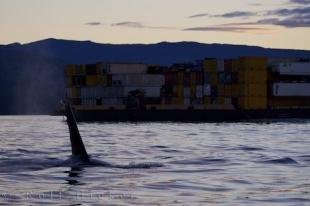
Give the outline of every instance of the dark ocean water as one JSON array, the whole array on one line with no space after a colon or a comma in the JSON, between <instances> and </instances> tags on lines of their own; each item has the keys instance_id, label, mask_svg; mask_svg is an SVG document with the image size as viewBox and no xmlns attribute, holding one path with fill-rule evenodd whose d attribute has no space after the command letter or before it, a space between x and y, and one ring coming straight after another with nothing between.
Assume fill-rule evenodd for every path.
<instances>
[{"instance_id":1,"label":"dark ocean water","mask_svg":"<svg viewBox=\"0 0 310 206\"><path fill-rule=\"evenodd\" d=\"M65 205L205 205L310 205L310 121L299 120L233 123L204 123L198 124L182 123L85 123L79 124L80 131L89 154L95 160L107 162L110 166L84 166L69 160L71 153L67 126L61 117L39 116L1 116L0 121L0 205L46 205L50 204ZM114 167L123 164L124 168Z\"/></svg>"}]
</instances>

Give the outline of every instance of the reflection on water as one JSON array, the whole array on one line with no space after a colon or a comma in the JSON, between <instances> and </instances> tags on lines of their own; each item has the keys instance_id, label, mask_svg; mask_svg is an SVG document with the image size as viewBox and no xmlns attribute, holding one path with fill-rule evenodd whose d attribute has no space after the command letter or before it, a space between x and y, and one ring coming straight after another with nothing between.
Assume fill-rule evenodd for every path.
<instances>
[{"instance_id":1,"label":"reflection on water","mask_svg":"<svg viewBox=\"0 0 310 206\"><path fill-rule=\"evenodd\" d=\"M0 205L42 205L51 204L62 205L97 204L132 205L201 205L212 204L241 205L310 205L310 199L310 127L310 123L303 120L243 122L235 123L201 123L197 124L165 123L143 123L139 124L119 123L83 123L79 125L86 147L93 160L106 164L90 165L76 164L70 160L71 151L67 127L60 117L38 116L5 116L0 118Z\"/></svg>"}]
</instances>

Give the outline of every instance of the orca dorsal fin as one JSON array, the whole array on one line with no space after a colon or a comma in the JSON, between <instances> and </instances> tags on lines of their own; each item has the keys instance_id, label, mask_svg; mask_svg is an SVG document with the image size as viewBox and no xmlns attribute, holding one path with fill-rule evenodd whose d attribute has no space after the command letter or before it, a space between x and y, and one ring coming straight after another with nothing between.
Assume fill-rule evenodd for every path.
<instances>
[{"instance_id":1,"label":"orca dorsal fin","mask_svg":"<svg viewBox=\"0 0 310 206\"><path fill-rule=\"evenodd\" d=\"M84 160L89 160L89 157L86 150L79 132L74 114L73 113L70 103L66 102L65 105L65 114L67 118L67 122L70 134L70 139L72 151L72 155L75 156L79 157Z\"/></svg>"}]
</instances>

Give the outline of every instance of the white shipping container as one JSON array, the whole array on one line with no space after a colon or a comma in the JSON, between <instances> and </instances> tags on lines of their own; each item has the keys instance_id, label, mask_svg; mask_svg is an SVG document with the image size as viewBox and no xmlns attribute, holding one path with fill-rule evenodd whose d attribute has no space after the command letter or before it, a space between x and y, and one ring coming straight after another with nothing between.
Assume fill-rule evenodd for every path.
<instances>
[{"instance_id":1,"label":"white shipping container","mask_svg":"<svg viewBox=\"0 0 310 206\"><path fill-rule=\"evenodd\" d=\"M310 63L308 62L294 62L292 63L280 63L273 65L273 71L278 72L283 75L310 75Z\"/></svg>"},{"instance_id":2,"label":"white shipping container","mask_svg":"<svg viewBox=\"0 0 310 206\"><path fill-rule=\"evenodd\" d=\"M196 97L198 98L202 98L203 96L203 86L201 85L197 86L196 87Z\"/></svg>"},{"instance_id":3,"label":"white shipping container","mask_svg":"<svg viewBox=\"0 0 310 206\"><path fill-rule=\"evenodd\" d=\"M123 105L124 103L123 99L121 98L103 98L102 101L102 105Z\"/></svg>"},{"instance_id":4,"label":"white shipping container","mask_svg":"<svg viewBox=\"0 0 310 206\"><path fill-rule=\"evenodd\" d=\"M184 97L186 98L190 98L191 96L191 92L189 87L185 87L184 90Z\"/></svg>"},{"instance_id":5,"label":"white shipping container","mask_svg":"<svg viewBox=\"0 0 310 206\"><path fill-rule=\"evenodd\" d=\"M106 98L123 97L123 87L85 87L81 89L81 97L84 98L101 98L99 97Z\"/></svg>"},{"instance_id":6,"label":"white shipping container","mask_svg":"<svg viewBox=\"0 0 310 206\"><path fill-rule=\"evenodd\" d=\"M226 96L225 101L226 106L228 104L232 104L232 98L227 97Z\"/></svg>"},{"instance_id":7,"label":"white shipping container","mask_svg":"<svg viewBox=\"0 0 310 206\"><path fill-rule=\"evenodd\" d=\"M72 98L73 94L72 96L71 88L66 88L66 97L68 98Z\"/></svg>"},{"instance_id":8,"label":"white shipping container","mask_svg":"<svg viewBox=\"0 0 310 206\"><path fill-rule=\"evenodd\" d=\"M146 74L148 75L143 75L143 85L146 86L161 86L165 84L165 77L164 75L154 74Z\"/></svg>"},{"instance_id":9,"label":"white shipping container","mask_svg":"<svg viewBox=\"0 0 310 206\"><path fill-rule=\"evenodd\" d=\"M191 105L191 103L190 98L184 98L184 105Z\"/></svg>"},{"instance_id":10,"label":"white shipping container","mask_svg":"<svg viewBox=\"0 0 310 206\"><path fill-rule=\"evenodd\" d=\"M112 86L120 86L125 84L125 76L123 75L112 75Z\"/></svg>"},{"instance_id":11,"label":"white shipping container","mask_svg":"<svg viewBox=\"0 0 310 206\"><path fill-rule=\"evenodd\" d=\"M277 83L273 84L273 95L276 96L310 96L310 83Z\"/></svg>"},{"instance_id":12,"label":"white shipping container","mask_svg":"<svg viewBox=\"0 0 310 206\"><path fill-rule=\"evenodd\" d=\"M86 98L88 99L82 99L81 102L82 105L96 105L96 99Z\"/></svg>"},{"instance_id":13,"label":"white shipping container","mask_svg":"<svg viewBox=\"0 0 310 206\"><path fill-rule=\"evenodd\" d=\"M157 86L161 86L165 84L165 79L164 75L160 75L140 74L126 74L124 75L112 75L112 85L115 86L143 86L150 87Z\"/></svg>"},{"instance_id":14,"label":"white shipping container","mask_svg":"<svg viewBox=\"0 0 310 206\"><path fill-rule=\"evenodd\" d=\"M112 74L145 74L147 71L147 66L146 64L136 63L109 63L107 67L107 73Z\"/></svg>"},{"instance_id":15,"label":"white shipping container","mask_svg":"<svg viewBox=\"0 0 310 206\"><path fill-rule=\"evenodd\" d=\"M208 83L208 85L204 85L204 89L203 87L204 91L203 92L204 96L210 96L211 94L211 87Z\"/></svg>"},{"instance_id":16,"label":"white shipping container","mask_svg":"<svg viewBox=\"0 0 310 206\"><path fill-rule=\"evenodd\" d=\"M144 92L146 98L147 97L160 97L160 93L161 87L124 87L124 91L123 95L126 96L128 96L129 92L137 90L139 90L143 92Z\"/></svg>"},{"instance_id":17,"label":"white shipping container","mask_svg":"<svg viewBox=\"0 0 310 206\"><path fill-rule=\"evenodd\" d=\"M225 66L224 65L224 60L217 60L217 71L220 72L224 71Z\"/></svg>"}]
</instances>

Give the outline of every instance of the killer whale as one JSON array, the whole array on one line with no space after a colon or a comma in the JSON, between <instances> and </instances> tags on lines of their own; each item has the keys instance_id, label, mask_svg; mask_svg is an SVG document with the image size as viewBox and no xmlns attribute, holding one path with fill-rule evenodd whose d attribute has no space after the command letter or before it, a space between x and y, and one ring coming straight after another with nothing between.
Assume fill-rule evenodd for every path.
<instances>
[{"instance_id":1,"label":"killer whale","mask_svg":"<svg viewBox=\"0 0 310 206\"><path fill-rule=\"evenodd\" d=\"M82 165L87 166L99 166L110 167L126 169L139 168L145 168L160 167L164 166L160 163L131 163L127 165L125 165L111 164L103 161L92 159L90 157L87 152L81 136L78 128L77 123L71 104L68 102L64 102L65 107L65 111L66 121L69 129L71 146L72 154L72 158L66 161L69 164L73 164L77 163L78 166Z\"/></svg>"},{"instance_id":2,"label":"killer whale","mask_svg":"<svg viewBox=\"0 0 310 206\"><path fill-rule=\"evenodd\" d=\"M73 157L76 157L86 162L89 162L89 156L87 152L84 144L77 126L76 119L73 113L70 103L66 102L65 103L65 111L66 121L69 129L71 146L72 154Z\"/></svg>"}]
</instances>

